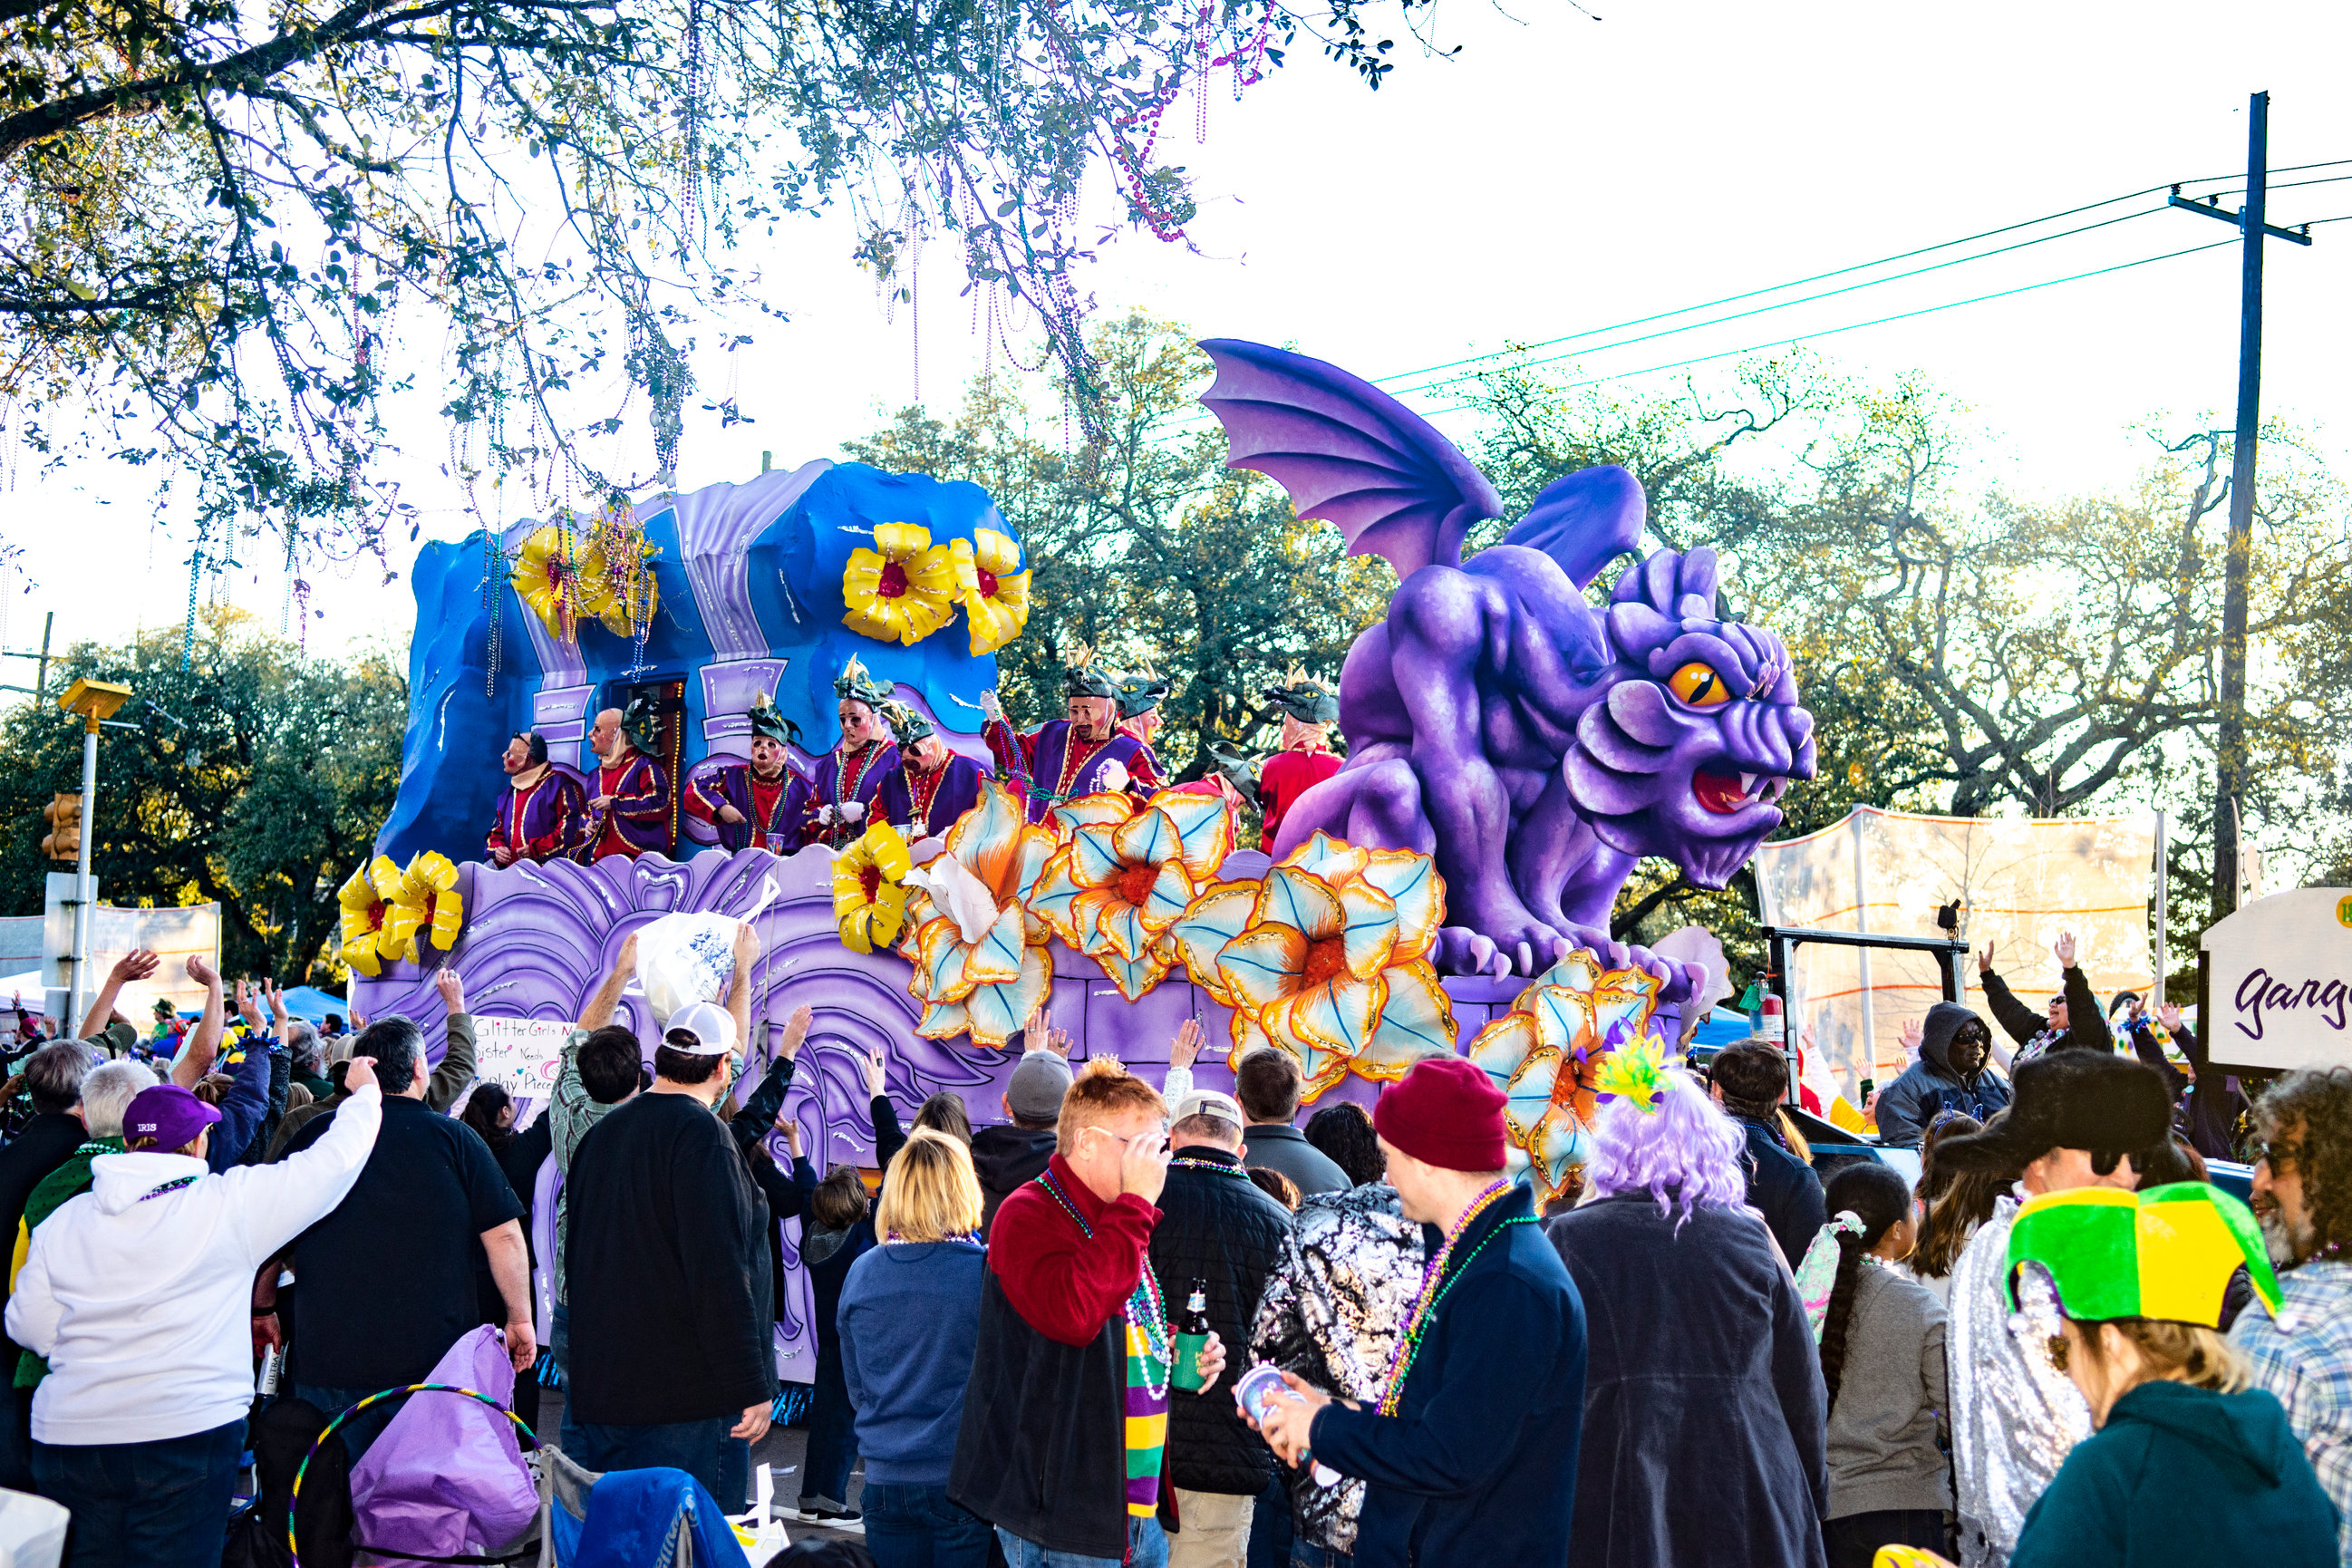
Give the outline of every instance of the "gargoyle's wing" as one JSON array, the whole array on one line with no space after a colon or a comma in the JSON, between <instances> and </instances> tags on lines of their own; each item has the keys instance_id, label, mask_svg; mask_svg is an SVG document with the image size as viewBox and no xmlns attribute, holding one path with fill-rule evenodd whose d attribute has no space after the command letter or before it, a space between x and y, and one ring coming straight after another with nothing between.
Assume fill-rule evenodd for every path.
<instances>
[{"instance_id":1,"label":"gargoyle's wing","mask_svg":"<svg viewBox=\"0 0 2352 1568\"><path fill-rule=\"evenodd\" d=\"M1300 518L1329 520L1340 530L1351 554L1377 553L1388 559L1402 577L1433 563L1457 566L1463 537L1477 521L1502 514L1501 500L1485 476L1429 423L1379 389L1331 364L1279 349L1238 340L1209 340L1200 344L1215 363L1218 377L1201 400L1222 421L1230 440L1228 465L1259 470L1285 487Z\"/></svg>"},{"instance_id":2,"label":"gargoyle's wing","mask_svg":"<svg viewBox=\"0 0 2352 1568\"><path fill-rule=\"evenodd\" d=\"M1514 524L1501 542L1531 548L1551 556L1580 589L1586 586L1618 555L1638 552L1646 513L1645 498L1639 481L1622 466L1603 465L1580 470L1548 484L1526 514Z\"/></svg>"}]
</instances>

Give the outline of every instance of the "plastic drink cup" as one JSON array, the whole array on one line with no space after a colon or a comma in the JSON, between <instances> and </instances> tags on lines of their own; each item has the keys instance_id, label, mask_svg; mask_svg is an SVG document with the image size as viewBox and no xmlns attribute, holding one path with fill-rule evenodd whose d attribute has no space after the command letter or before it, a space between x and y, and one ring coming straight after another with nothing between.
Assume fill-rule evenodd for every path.
<instances>
[{"instance_id":1,"label":"plastic drink cup","mask_svg":"<svg viewBox=\"0 0 2352 1568\"><path fill-rule=\"evenodd\" d=\"M1243 1408L1253 1421L1262 1422L1272 1400L1277 1395L1297 1396L1290 1394L1280 1369L1271 1363L1260 1363L1248 1369L1236 1383L1235 1389ZM1312 1465L1314 1479L1319 1486L1331 1487L1342 1478L1328 1467L1314 1462L1311 1450L1301 1450L1299 1462Z\"/></svg>"}]
</instances>

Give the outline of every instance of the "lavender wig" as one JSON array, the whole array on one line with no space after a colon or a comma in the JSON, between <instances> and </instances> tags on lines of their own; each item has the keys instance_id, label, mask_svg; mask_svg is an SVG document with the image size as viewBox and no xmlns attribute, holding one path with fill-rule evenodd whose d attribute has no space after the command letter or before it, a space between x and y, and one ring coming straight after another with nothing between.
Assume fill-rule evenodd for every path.
<instances>
[{"instance_id":1,"label":"lavender wig","mask_svg":"<svg viewBox=\"0 0 2352 1568\"><path fill-rule=\"evenodd\" d=\"M1696 1206L1733 1207L1746 1202L1746 1180L1738 1159L1746 1142L1743 1132L1684 1071L1664 1071L1654 1108L1645 1112L1631 1099L1620 1097L1602 1106L1596 1118L1586 1171L1585 1201L1643 1191L1654 1195L1663 1215L1680 1211L1676 1230Z\"/></svg>"}]
</instances>

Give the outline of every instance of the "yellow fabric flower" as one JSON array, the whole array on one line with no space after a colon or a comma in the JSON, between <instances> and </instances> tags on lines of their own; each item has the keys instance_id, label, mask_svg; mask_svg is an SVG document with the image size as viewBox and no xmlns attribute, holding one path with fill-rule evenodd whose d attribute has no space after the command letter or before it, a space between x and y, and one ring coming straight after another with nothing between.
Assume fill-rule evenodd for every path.
<instances>
[{"instance_id":1,"label":"yellow fabric flower","mask_svg":"<svg viewBox=\"0 0 2352 1568\"><path fill-rule=\"evenodd\" d=\"M887 822L877 822L835 857L833 879L834 907L843 942L862 954L894 943L905 918L909 891L901 881L912 866L910 850L899 833Z\"/></svg>"},{"instance_id":2,"label":"yellow fabric flower","mask_svg":"<svg viewBox=\"0 0 2352 1568\"><path fill-rule=\"evenodd\" d=\"M979 528L972 542L959 540L950 542L957 598L965 610L971 655L978 657L991 654L1016 639L1024 629L1030 612L1029 589L1031 572L1019 567L1020 549L1012 538L993 530Z\"/></svg>"},{"instance_id":3,"label":"yellow fabric flower","mask_svg":"<svg viewBox=\"0 0 2352 1568\"><path fill-rule=\"evenodd\" d=\"M516 556L509 581L522 602L534 611L551 633L565 642L577 640L577 616L603 617L614 608L614 601L604 552L583 531L571 530L568 550L563 528L550 523L530 534Z\"/></svg>"},{"instance_id":4,"label":"yellow fabric flower","mask_svg":"<svg viewBox=\"0 0 2352 1568\"><path fill-rule=\"evenodd\" d=\"M421 962L420 943L426 940L442 952L451 951L463 922L462 897L457 890L458 868L445 855L428 849L413 857L389 902L392 911L386 924L396 919L409 932L399 956L412 963Z\"/></svg>"},{"instance_id":5,"label":"yellow fabric flower","mask_svg":"<svg viewBox=\"0 0 2352 1568\"><path fill-rule=\"evenodd\" d=\"M355 870L338 893L341 918L340 955L352 971L373 979L380 973L383 961L403 957L412 941L416 927L413 914L401 910L395 901L404 889L405 876L390 857L379 855Z\"/></svg>"},{"instance_id":6,"label":"yellow fabric flower","mask_svg":"<svg viewBox=\"0 0 2352 1568\"><path fill-rule=\"evenodd\" d=\"M946 624L954 611L955 573L949 547L930 545L928 531L915 524L886 523L875 529L876 549L859 547L852 550L843 576L844 624L865 636L909 647Z\"/></svg>"}]
</instances>

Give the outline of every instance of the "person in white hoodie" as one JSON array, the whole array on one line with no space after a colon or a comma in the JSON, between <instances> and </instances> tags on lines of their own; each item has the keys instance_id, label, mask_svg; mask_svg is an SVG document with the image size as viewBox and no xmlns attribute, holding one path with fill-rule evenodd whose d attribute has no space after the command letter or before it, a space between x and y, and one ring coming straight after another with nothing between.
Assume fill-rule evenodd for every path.
<instances>
[{"instance_id":1,"label":"person in white hoodie","mask_svg":"<svg viewBox=\"0 0 2352 1568\"><path fill-rule=\"evenodd\" d=\"M34 1233L5 1315L9 1336L51 1363L33 1405L34 1476L40 1493L72 1510L67 1568L214 1568L218 1563L254 1381L248 1314L255 1270L342 1201L372 1151L383 1113L371 1060L354 1058L345 1084L351 1091L328 1133L284 1163L206 1173L209 1131L221 1113L174 1084L142 1091L124 1111L125 1152L94 1159L92 1191L69 1200Z\"/></svg>"}]
</instances>

